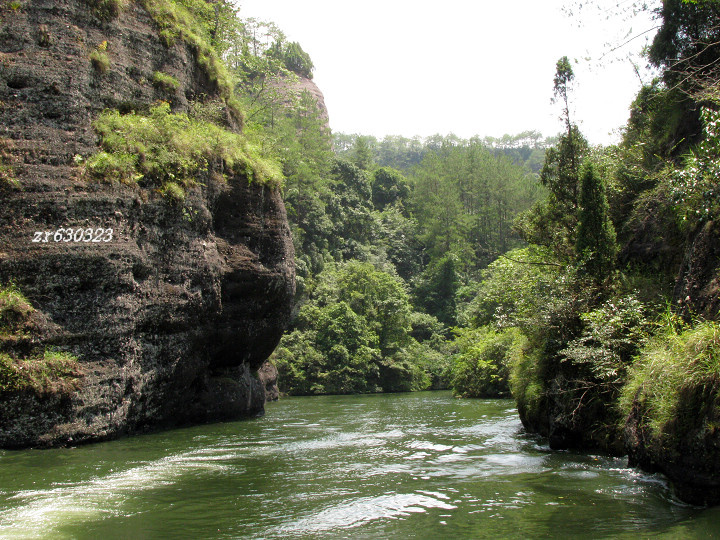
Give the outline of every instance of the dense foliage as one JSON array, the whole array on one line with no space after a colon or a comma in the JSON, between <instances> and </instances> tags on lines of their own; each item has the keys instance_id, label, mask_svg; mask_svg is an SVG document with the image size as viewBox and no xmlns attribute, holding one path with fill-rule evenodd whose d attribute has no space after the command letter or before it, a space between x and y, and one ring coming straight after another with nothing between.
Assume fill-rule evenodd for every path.
<instances>
[{"instance_id":1,"label":"dense foliage","mask_svg":"<svg viewBox=\"0 0 720 540\"><path fill-rule=\"evenodd\" d=\"M551 446L597 446L621 453L623 449L622 427L629 414L666 451L674 452L678 440L712 433L713 405L718 402L717 325L696 315L717 318L717 259L711 246L717 212L720 145L718 129L720 3L665 0L658 12L662 26L648 54L662 75L638 92L621 145L604 149L590 148L570 116L572 65L565 56L558 61L554 83L555 98L561 106L564 128L556 147L548 150L539 177L548 195L515 221L516 228L531 246L505 254L482 273L475 298L465 305L462 318L475 330L462 333L461 355L456 358L455 391L466 396L500 378L506 364L508 382L526 427L550 436ZM496 349L484 349L490 334L515 328L525 339L520 353L501 363ZM687 293L683 288L685 279L701 280L708 288ZM706 257L686 264L689 254ZM475 345L466 342L476 332Z\"/></svg>"},{"instance_id":2,"label":"dense foliage","mask_svg":"<svg viewBox=\"0 0 720 540\"><path fill-rule=\"evenodd\" d=\"M295 330L285 337L275 355L275 361L279 371L281 390L293 394L352 393L383 391L404 391L426 389L432 384L427 364L435 359L428 344L435 336L431 323L429 335L413 337L413 321L421 322L415 326L427 326L427 322L413 313L404 284L399 277L375 268L372 264L352 260L345 263L327 265L317 277L315 286L307 301L301 307L295 323Z\"/></svg>"}]
</instances>

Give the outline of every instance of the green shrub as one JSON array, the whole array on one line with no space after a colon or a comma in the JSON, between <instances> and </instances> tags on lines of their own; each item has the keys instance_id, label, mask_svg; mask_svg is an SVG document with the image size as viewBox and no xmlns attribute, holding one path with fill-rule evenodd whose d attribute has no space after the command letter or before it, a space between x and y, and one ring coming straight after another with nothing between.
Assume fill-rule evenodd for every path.
<instances>
[{"instance_id":1,"label":"green shrub","mask_svg":"<svg viewBox=\"0 0 720 540\"><path fill-rule=\"evenodd\" d=\"M166 93L170 94L174 94L177 90L180 84L178 80L173 76L159 71L155 71L153 75L153 84L159 89Z\"/></svg>"},{"instance_id":2,"label":"green shrub","mask_svg":"<svg viewBox=\"0 0 720 540\"><path fill-rule=\"evenodd\" d=\"M320 274L307 302L301 307L295 322L296 328L283 337L275 353L274 361L278 369L280 390L292 394L355 393L425 390L431 385L438 387L444 360L435 346L433 329L438 325L435 319L419 321L418 316L412 317L409 300L403 281L395 275L378 269L368 263L352 260L345 263L328 264ZM424 342L419 342L411 336L413 321L423 326Z\"/></svg>"},{"instance_id":3,"label":"green shrub","mask_svg":"<svg viewBox=\"0 0 720 540\"><path fill-rule=\"evenodd\" d=\"M20 292L15 286L7 286L5 287L0 287L0 337L21 334L31 315L35 311L31 304Z\"/></svg>"},{"instance_id":4,"label":"green shrub","mask_svg":"<svg viewBox=\"0 0 720 540\"><path fill-rule=\"evenodd\" d=\"M99 19L105 21L111 20L117 17L123 10L127 9L130 0L85 0L94 15Z\"/></svg>"},{"instance_id":5,"label":"green shrub","mask_svg":"<svg viewBox=\"0 0 720 540\"><path fill-rule=\"evenodd\" d=\"M123 183L132 183L143 177L136 172L137 160L137 156L132 154L119 152L111 153L100 151L89 158L85 164L86 170L92 177L108 180L114 180Z\"/></svg>"},{"instance_id":6,"label":"green shrub","mask_svg":"<svg viewBox=\"0 0 720 540\"><path fill-rule=\"evenodd\" d=\"M90 55L90 60L95 70L100 73L104 73L107 72L110 66L110 61L108 56L104 48L99 48L92 51Z\"/></svg>"},{"instance_id":7,"label":"green shrub","mask_svg":"<svg viewBox=\"0 0 720 540\"><path fill-rule=\"evenodd\" d=\"M562 373L565 367L560 351L579 335L582 330L581 313L587 309L588 301L586 293L580 290L578 283L572 284L572 277L565 276L564 283L555 284L553 288L558 292L565 288L567 294L559 294L555 297L545 296L544 303L536 306L536 313L521 322L521 328L527 340L522 352L511 364L510 375L510 390L517 402L521 420L534 431L546 432L551 415L550 404L560 402L566 405L573 400L576 384L570 384L570 388L558 388L556 384L564 385L568 381Z\"/></svg>"},{"instance_id":8,"label":"green shrub","mask_svg":"<svg viewBox=\"0 0 720 540\"><path fill-rule=\"evenodd\" d=\"M542 363L538 357L542 351L538 349L524 351L517 355L510 364L508 381L511 393L516 402L522 420L537 424L544 422L542 418L546 400L545 383L542 377L540 367Z\"/></svg>"},{"instance_id":9,"label":"green shrub","mask_svg":"<svg viewBox=\"0 0 720 540\"><path fill-rule=\"evenodd\" d=\"M592 311L580 315L585 328L581 336L571 341L565 349L559 353L579 368L579 372L586 375L588 382L603 384L617 387L624 382L627 368L631 363L633 358L644 344L649 334L650 324L645 315L645 308L634 295L611 299Z\"/></svg>"},{"instance_id":10,"label":"green shrub","mask_svg":"<svg viewBox=\"0 0 720 540\"><path fill-rule=\"evenodd\" d=\"M554 300L566 294L574 279L569 269L563 268L547 250L538 246L530 246L526 248L513 250L498 258L482 272L482 279L476 297L469 307L466 317L472 319L475 325L480 326L491 324L503 327L508 326L518 326L523 328L536 325L537 314Z\"/></svg>"},{"instance_id":11,"label":"green shrub","mask_svg":"<svg viewBox=\"0 0 720 540\"><path fill-rule=\"evenodd\" d=\"M420 344L411 344L408 348L402 349L390 356L381 359L378 364L380 372L380 383L384 392L406 392L424 390L428 389L432 384L431 374L425 370L421 358L422 353L427 353Z\"/></svg>"},{"instance_id":12,"label":"green shrub","mask_svg":"<svg viewBox=\"0 0 720 540\"><path fill-rule=\"evenodd\" d=\"M456 342L459 348L459 353L455 356L452 368L451 383L454 394L461 397L504 397L509 395L510 391L508 378L510 365L517 361L525 341L519 330L514 328L498 331L489 326L473 330L466 329L460 333Z\"/></svg>"},{"instance_id":13,"label":"green shrub","mask_svg":"<svg viewBox=\"0 0 720 540\"><path fill-rule=\"evenodd\" d=\"M181 186L174 182L167 182L159 191L163 196L169 199L174 202L179 203L184 202L186 194L184 189Z\"/></svg>"},{"instance_id":14,"label":"green shrub","mask_svg":"<svg viewBox=\"0 0 720 540\"><path fill-rule=\"evenodd\" d=\"M717 181L720 171L720 113L709 108L703 108L700 113L704 126L704 139L693 151L692 155L688 156L683 169L675 169L672 177L671 184L676 213L682 225L691 231L700 222L716 219L720 214L720 205L718 201L720 197L720 188Z\"/></svg>"},{"instance_id":15,"label":"green shrub","mask_svg":"<svg viewBox=\"0 0 720 540\"><path fill-rule=\"evenodd\" d=\"M161 41L167 48L171 48L176 44L178 36L176 31L171 29L167 28L159 31L159 37Z\"/></svg>"},{"instance_id":16,"label":"green shrub","mask_svg":"<svg viewBox=\"0 0 720 540\"><path fill-rule=\"evenodd\" d=\"M620 404L622 410L626 415L630 413L635 402L639 405L650 429L655 436L660 436L681 414L681 409L692 404L683 402L683 395L690 395L696 390L711 391L717 400L719 396L718 390L720 386L720 324L713 322L702 322L691 328L687 328L677 331L677 321L673 320L664 326L662 331L657 335L643 348L629 372L628 381L622 392ZM696 417L698 411L691 411Z\"/></svg>"}]
</instances>

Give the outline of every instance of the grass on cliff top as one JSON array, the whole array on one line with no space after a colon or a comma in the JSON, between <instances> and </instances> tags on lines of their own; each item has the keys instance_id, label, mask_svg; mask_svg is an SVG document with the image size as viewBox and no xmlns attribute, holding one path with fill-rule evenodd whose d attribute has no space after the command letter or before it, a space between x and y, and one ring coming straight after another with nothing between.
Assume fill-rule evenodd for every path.
<instances>
[{"instance_id":1,"label":"grass on cliff top","mask_svg":"<svg viewBox=\"0 0 720 540\"><path fill-rule=\"evenodd\" d=\"M176 199L182 198L179 191L197 184L199 179L204 177L210 169L227 173L245 175L249 180L270 185L280 185L283 178L279 164L260 156L259 150L242 135L226 130L213 123L193 118L183 113L171 113L167 102L151 108L148 115L133 113L122 115L117 111L104 111L93 125L101 137L102 150L91 156L85 164L85 172L95 179L128 183L140 182Z\"/></svg>"},{"instance_id":2,"label":"grass on cliff top","mask_svg":"<svg viewBox=\"0 0 720 540\"><path fill-rule=\"evenodd\" d=\"M168 94L174 94L179 87L180 83L176 78L171 75L158 71L154 71L152 79L153 85Z\"/></svg>"},{"instance_id":3,"label":"grass on cliff top","mask_svg":"<svg viewBox=\"0 0 720 540\"><path fill-rule=\"evenodd\" d=\"M683 403L683 397L691 394L696 391L711 391L717 396L720 385L720 323L704 321L691 328L687 327L678 331L675 327L667 327L644 347L635 361L628 375L628 381L622 392L620 404L623 412L626 416L630 413L634 402L639 401L653 435L660 436L671 421L679 419L681 407L693 404Z\"/></svg>"}]
</instances>

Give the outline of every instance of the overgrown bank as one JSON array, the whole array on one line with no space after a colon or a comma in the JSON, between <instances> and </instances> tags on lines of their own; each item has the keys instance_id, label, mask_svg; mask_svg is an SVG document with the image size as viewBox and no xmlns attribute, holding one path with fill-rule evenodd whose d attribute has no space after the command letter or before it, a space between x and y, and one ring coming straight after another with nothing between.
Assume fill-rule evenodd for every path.
<instances>
[{"instance_id":1,"label":"overgrown bank","mask_svg":"<svg viewBox=\"0 0 720 540\"><path fill-rule=\"evenodd\" d=\"M647 55L662 74L638 93L621 144L606 148L590 148L570 116L574 72L566 57L559 60L554 81L555 96L562 105L565 128L556 146L548 151L539 177L549 194L514 223L530 247L508 253L490 265L482 276L470 319L477 337L474 384L505 377L526 428L547 436L553 448L598 448L620 455L629 452L631 463L668 474L684 500L699 504L720 502L717 420L720 414L717 331L719 288L717 165L720 157L719 70L720 7L716 3L666 0L656 8L661 27ZM493 343L512 328L516 333L507 354L499 354ZM466 357L461 368L468 371Z\"/></svg>"}]
</instances>

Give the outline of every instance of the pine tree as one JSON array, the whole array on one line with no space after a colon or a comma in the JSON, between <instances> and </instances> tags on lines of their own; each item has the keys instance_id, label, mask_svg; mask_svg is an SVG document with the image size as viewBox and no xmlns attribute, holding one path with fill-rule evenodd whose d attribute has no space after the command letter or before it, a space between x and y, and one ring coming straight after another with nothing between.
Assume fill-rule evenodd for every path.
<instances>
[{"instance_id":1,"label":"pine tree","mask_svg":"<svg viewBox=\"0 0 720 540\"><path fill-rule=\"evenodd\" d=\"M592 164L587 164L584 169L581 181L579 212L576 245L576 255L580 272L590 276L599 281L612 270L617 252L616 233L609 216L609 206L606 195L605 183L602 178L598 176Z\"/></svg>"}]
</instances>

